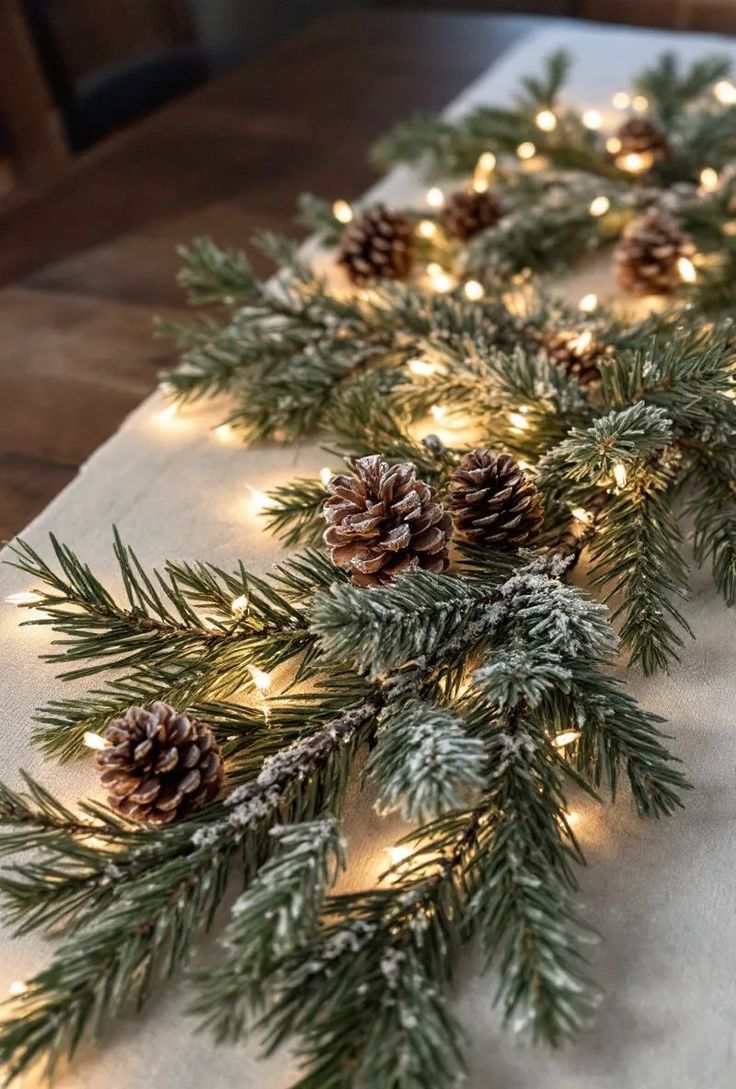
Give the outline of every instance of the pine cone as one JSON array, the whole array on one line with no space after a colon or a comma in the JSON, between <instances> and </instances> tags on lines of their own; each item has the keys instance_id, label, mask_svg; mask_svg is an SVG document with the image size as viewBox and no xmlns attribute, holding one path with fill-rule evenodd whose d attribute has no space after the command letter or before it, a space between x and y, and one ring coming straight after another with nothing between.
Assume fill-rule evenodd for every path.
<instances>
[{"instance_id":1,"label":"pine cone","mask_svg":"<svg viewBox=\"0 0 736 1089\"><path fill-rule=\"evenodd\" d=\"M355 475L339 475L332 478L327 486L333 497L325 502L324 512L328 524L323 540L330 546L333 563L349 568L353 581L360 586L377 586L389 582L398 574L417 569L441 572L448 566L448 547L453 524L436 501L432 487L417 479L414 466L404 463L390 466L377 455L355 459L350 465Z\"/></svg>"},{"instance_id":2,"label":"pine cone","mask_svg":"<svg viewBox=\"0 0 736 1089\"><path fill-rule=\"evenodd\" d=\"M362 286L379 279L405 279L411 270L413 251L413 234L411 221L400 212L390 212L383 204L377 204L365 212L346 227L342 233L337 261L345 267L352 283Z\"/></svg>"},{"instance_id":3,"label":"pine cone","mask_svg":"<svg viewBox=\"0 0 736 1089\"><path fill-rule=\"evenodd\" d=\"M213 800L220 791L223 774L219 748L208 725L179 713L166 703L157 700L149 710L133 706L120 718L112 720L105 731L106 748L96 752L95 760L103 786L108 789L108 804L125 817L157 824L166 824L191 814Z\"/></svg>"},{"instance_id":4,"label":"pine cone","mask_svg":"<svg viewBox=\"0 0 736 1089\"><path fill-rule=\"evenodd\" d=\"M564 369L568 376L575 377L580 386L587 386L601 379L600 364L610 358L610 349L588 331L578 332L567 330L542 335L540 344L553 364Z\"/></svg>"},{"instance_id":5,"label":"pine cone","mask_svg":"<svg viewBox=\"0 0 736 1089\"><path fill-rule=\"evenodd\" d=\"M511 551L532 543L539 535L544 515L536 485L528 479L510 453L496 454L489 450L479 449L466 454L458 467L452 474L449 498L449 503L457 530L467 540L505 551Z\"/></svg>"},{"instance_id":6,"label":"pine cone","mask_svg":"<svg viewBox=\"0 0 736 1089\"><path fill-rule=\"evenodd\" d=\"M680 258L692 255L695 251L692 241L669 215L656 209L653 209L628 224L614 250L614 262L619 285L626 291L637 295L660 294L670 294L677 289L681 281L680 271L678 265Z\"/></svg>"},{"instance_id":7,"label":"pine cone","mask_svg":"<svg viewBox=\"0 0 736 1089\"><path fill-rule=\"evenodd\" d=\"M638 117L632 117L623 123L618 130L616 135L621 144L621 148L617 155L637 154L651 157L651 162L663 162L669 159L671 155L671 149L667 135L657 124L648 118Z\"/></svg>"},{"instance_id":8,"label":"pine cone","mask_svg":"<svg viewBox=\"0 0 736 1089\"><path fill-rule=\"evenodd\" d=\"M448 236L464 241L485 229L496 225L504 213L503 204L493 191L477 192L473 190L461 190L449 195L441 214L442 226Z\"/></svg>"}]
</instances>

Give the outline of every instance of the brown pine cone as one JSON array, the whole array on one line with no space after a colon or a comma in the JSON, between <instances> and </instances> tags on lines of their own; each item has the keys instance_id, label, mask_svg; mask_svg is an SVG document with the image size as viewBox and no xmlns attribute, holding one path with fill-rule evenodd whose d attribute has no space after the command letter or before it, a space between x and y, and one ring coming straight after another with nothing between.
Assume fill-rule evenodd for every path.
<instances>
[{"instance_id":1,"label":"brown pine cone","mask_svg":"<svg viewBox=\"0 0 736 1089\"><path fill-rule=\"evenodd\" d=\"M528 479L511 454L507 453L497 454L487 449L477 449L467 454L452 475L448 502L453 514L454 526L465 539L503 551L511 551L532 543L539 536L544 514L536 484Z\"/></svg>"},{"instance_id":2,"label":"brown pine cone","mask_svg":"<svg viewBox=\"0 0 736 1089\"><path fill-rule=\"evenodd\" d=\"M108 791L108 804L127 818L161 824L167 824L197 811L215 798L222 784L223 772L219 748L208 725L179 713L166 703L157 701L147 710L133 705L122 717L111 721L103 734L108 746L95 754L95 765L101 773L101 782Z\"/></svg>"},{"instance_id":3,"label":"brown pine cone","mask_svg":"<svg viewBox=\"0 0 736 1089\"><path fill-rule=\"evenodd\" d=\"M617 131L616 135L621 144L621 148L617 155L637 154L651 157L651 162L663 162L669 159L671 155L671 149L667 135L657 124L648 118L640 117L631 117L623 123Z\"/></svg>"},{"instance_id":4,"label":"brown pine cone","mask_svg":"<svg viewBox=\"0 0 736 1089\"><path fill-rule=\"evenodd\" d=\"M341 237L337 259L345 268L352 282L360 287L379 279L404 279L410 274L413 256L413 234L411 221L403 213L390 211L382 204L377 204L352 221L344 230Z\"/></svg>"},{"instance_id":5,"label":"brown pine cone","mask_svg":"<svg viewBox=\"0 0 736 1089\"><path fill-rule=\"evenodd\" d=\"M417 479L414 465L403 463L390 466L377 455L357 459L350 463L354 475L341 474L332 478L327 485L332 497L325 502L324 513L328 525L324 537L334 563L349 568L353 581L360 586L380 586L390 581L398 574L417 569L440 572L448 566L448 546L452 531L452 521L436 501L432 487Z\"/></svg>"},{"instance_id":6,"label":"brown pine cone","mask_svg":"<svg viewBox=\"0 0 736 1089\"><path fill-rule=\"evenodd\" d=\"M564 330L542 335L541 346L553 364L564 369L568 376L575 377L580 386L587 386L600 380L600 364L611 358L609 347L592 335L589 331L580 332Z\"/></svg>"},{"instance_id":7,"label":"brown pine cone","mask_svg":"<svg viewBox=\"0 0 736 1089\"><path fill-rule=\"evenodd\" d=\"M628 224L614 250L614 262L617 279L622 289L630 293L639 295L658 294L665 295L674 292L682 282L678 263L681 257L690 257L695 251L692 241L669 215L656 209L652 209Z\"/></svg>"},{"instance_id":8,"label":"brown pine cone","mask_svg":"<svg viewBox=\"0 0 736 1089\"><path fill-rule=\"evenodd\" d=\"M464 241L485 229L495 226L504 214L503 204L493 191L477 192L473 190L460 190L450 195L447 199L441 214L441 223L448 236Z\"/></svg>"}]
</instances>

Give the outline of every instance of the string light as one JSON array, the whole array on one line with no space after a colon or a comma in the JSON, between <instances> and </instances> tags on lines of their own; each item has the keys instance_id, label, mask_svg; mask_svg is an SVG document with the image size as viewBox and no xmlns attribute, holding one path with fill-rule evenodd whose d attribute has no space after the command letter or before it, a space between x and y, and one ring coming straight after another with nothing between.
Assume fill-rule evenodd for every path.
<instances>
[{"instance_id":1,"label":"string light","mask_svg":"<svg viewBox=\"0 0 736 1089\"><path fill-rule=\"evenodd\" d=\"M724 79L717 82L714 86L713 91L715 96L720 103L724 105L731 105L736 104L736 87L729 79Z\"/></svg>"},{"instance_id":2,"label":"string light","mask_svg":"<svg viewBox=\"0 0 736 1089\"><path fill-rule=\"evenodd\" d=\"M574 519L582 523L587 525L591 524L593 517L591 513L584 508L580 507L576 507L571 510L571 513Z\"/></svg>"},{"instance_id":3,"label":"string light","mask_svg":"<svg viewBox=\"0 0 736 1089\"><path fill-rule=\"evenodd\" d=\"M19 997L23 995L27 992L28 988L26 983L20 980L14 980L9 984L8 993L11 997Z\"/></svg>"},{"instance_id":4,"label":"string light","mask_svg":"<svg viewBox=\"0 0 736 1089\"><path fill-rule=\"evenodd\" d=\"M221 442L226 443L232 439L233 435L233 427L226 423L216 427L213 432Z\"/></svg>"},{"instance_id":5,"label":"string light","mask_svg":"<svg viewBox=\"0 0 736 1089\"><path fill-rule=\"evenodd\" d=\"M482 193L488 190L489 184L489 178L496 166L496 157L493 152L485 151L478 157L474 171L472 186L475 192Z\"/></svg>"},{"instance_id":6,"label":"string light","mask_svg":"<svg viewBox=\"0 0 736 1089\"><path fill-rule=\"evenodd\" d=\"M596 310L598 303L598 296L594 293L590 293L582 297L578 305L579 310L586 313L590 313Z\"/></svg>"},{"instance_id":7,"label":"string light","mask_svg":"<svg viewBox=\"0 0 736 1089\"><path fill-rule=\"evenodd\" d=\"M553 111L548 109L543 109L538 112L535 117L536 126L543 132L553 132L557 127L557 118Z\"/></svg>"},{"instance_id":8,"label":"string light","mask_svg":"<svg viewBox=\"0 0 736 1089\"><path fill-rule=\"evenodd\" d=\"M621 140L617 137L613 136L606 139L606 149L610 154L615 155L621 151L622 145Z\"/></svg>"},{"instance_id":9,"label":"string light","mask_svg":"<svg viewBox=\"0 0 736 1089\"><path fill-rule=\"evenodd\" d=\"M563 813L564 820L568 826L572 827L578 824L580 820L580 814L576 811L568 811Z\"/></svg>"},{"instance_id":10,"label":"string light","mask_svg":"<svg viewBox=\"0 0 736 1089\"><path fill-rule=\"evenodd\" d=\"M430 412L436 422L441 423L445 420L448 410L445 406L439 405L434 405L430 407Z\"/></svg>"},{"instance_id":11,"label":"string light","mask_svg":"<svg viewBox=\"0 0 736 1089\"><path fill-rule=\"evenodd\" d=\"M163 426L170 427L175 423L175 419L178 413L178 406L175 404L170 404L160 411L157 415L158 422Z\"/></svg>"},{"instance_id":12,"label":"string light","mask_svg":"<svg viewBox=\"0 0 736 1089\"><path fill-rule=\"evenodd\" d=\"M245 485L250 494L250 503L252 511L255 515L260 515L273 506L273 501L268 495L248 484Z\"/></svg>"},{"instance_id":13,"label":"string light","mask_svg":"<svg viewBox=\"0 0 736 1089\"><path fill-rule=\"evenodd\" d=\"M589 129L594 130L600 129L603 119L601 114L598 110L592 109L588 109L583 112L582 117L582 121L584 126Z\"/></svg>"},{"instance_id":14,"label":"string light","mask_svg":"<svg viewBox=\"0 0 736 1089\"><path fill-rule=\"evenodd\" d=\"M445 199L443 191L438 187L431 187L426 193L426 201L429 206L435 208L441 208L444 204Z\"/></svg>"},{"instance_id":15,"label":"string light","mask_svg":"<svg viewBox=\"0 0 736 1089\"><path fill-rule=\"evenodd\" d=\"M653 155L649 152L638 153L636 152L631 152L616 158L616 165L621 169L629 173L634 174L644 173L650 169L653 164Z\"/></svg>"},{"instance_id":16,"label":"string light","mask_svg":"<svg viewBox=\"0 0 736 1089\"><path fill-rule=\"evenodd\" d=\"M391 861L392 865L397 865L407 860L412 854L412 849L406 845L394 845L385 849Z\"/></svg>"},{"instance_id":17,"label":"string light","mask_svg":"<svg viewBox=\"0 0 736 1089\"><path fill-rule=\"evenodd\" d=\"M625 487L627 480L627 473L625 465L621 462L616 462L613 467L613 475L616 485L620 488Z\"/></svg>"},{"instance_id":18,"label":"string light","mask_svg":"<svg viewBox=\"0 0 736 1089\"><path fill-rule=\"evenodd\" d=\"M700 172L699 179L701 188L706 192L713 192L718 189L720 181L718 173L713 167L706 167Z\"/></svg>"},{"instance_id":19,"label":"string light","mask_svg":"<svg viewBox=\"0 0 736 1089\"><path fill-rule=\"evenodd\" d=\"M631 103L632 107L638 112L643 112L647 110L649 106L649 102L646 96L638 94L632 98Z\"/></svg>"},{"instance_id":20,"label":"string light","mask_svg":"<svg viewBox=\"0 0 736 1089\"><path fill-rule=\"evenodd\" d=\"M597 217L605 215L610 210L610 200L606 195L601 195L594 198L589 205L589 211L592 216Z\"/></svg>"},{"instance_id":21,"label":"string light","mask_svg":"<svg viewBox=\"0 0 736 1089\"><path fill-rule=\"evenodd\" d=\"M523 470L526 470L530 468L530 464L522 459L518 459L517 462L518 467Z\"/></svg>"},{"instance_id":22,"label":"string light","mask_svg":"<svg viewBox=\"0 0 736 1089\"><path fill-rule=\"evenodd\" d=\"M437 225L431 220L424 219L418 223L416 231L419 236L428 239L436 235L437 231Z\"/></svg>"},{"instance_id":23,"label":"string light","mask_svg":"<svg viewBox=\"0 0 736 1089\"><path fill-rule=\"evenodd\" d=\"M581 735L581 731L569 730L560 733L555 736L553 740L554 747L561 749L573 743L579 739Z\"/></svg>"},{"instance_id":24,"label":"string light","mask_svg":"<svg viewBox=\"0 0 736 1089\"><path fill-rule=\"evenodd\" d=\"M100 735L90 731L84 732L83 741L85 746L93 750L104 750L107 746L105 739Z\"/></svg>"},{"instance_id":25,"label":"string light","mask_svg":"<svg viewBox=\"0 0 736 1089\"><path fill-rule=\"evenodd\" d=\"M697 278L697 271L692 261L687 256L680 256L677 262L677 268L680 278L685 283L694 283Z\"/></svg>"},{"instance_id":26,"label":"string light","mask_svg":"<svg viewBox=\"0 0 736 1089\"><path fill-rule=\"evenodd\" d=\"M517 146L516 153L519 159L524 160L530 160L536 155L536 145L530 141L525 141Z\"/></svg>"},{"instance_id":27,"label":"string light","mask_svg":"<svg viewBox=\"0 0 736 1089\"><path fill-rule=\"evenodd\" d=\"M335 474L333 472L329 467L323 467L320 471L320 479L323 485L327 487Z\"/></svg>"},{"instance_id":28,"label":"string light","mask_svg":"<svg viewBox=\"0 0 736 1089\"><path fill-rule=\"evenodd\" d=\"M475 280L469 280L464 284L463 291L466 297L470 301L478 301L483 297L484 293L483 285L479 282Z\"/></svg>"},{"instance_id":29,"label":"string light","mask_svg":"<svg viewBox=\"0 0 736 1089\"><path fill-rule=\"evenodd\" d=\"M585 330L576 338L570 342L570 347L575 354L582 354L587 350L591 343L593 338L593 333L589 330Z\"/></svg>"},{"instance_id":30,"label":"string light","mask_svg":"<svg viewBox=\"0 0 736 1089\"><path fill-rule=\"evenodd\" d=\"M722 229L723 233L727 236L731 237L736 236L736 220L731 220L724 222Z\"/></svg>"},{"instance_id":31,"label":"string light","mask_svg":"<svg viewBox=\"0 0 736 1089\"><path fill-rule=\"evenodd\" d=\"M254 685L259 692L265 692L270 689L272 682L272 676L266 672L253 665L249 665L248 670L252 678Z\"/></svg>"},{"instance_id":32,"label":"string light","mask_svg":"<svg viewBox=\"0 0 736 1089\"><path fill-rule=\"evenodd\" d=\"M246 594L242 594L234 599L231 604L231 612L236 617L242 617L247 612L249 603L248 598Z\"/></svg>"},{"instance_id":33,"label":"string light","mask_svg":"<svg viewBox=\"0 0 736 1089\"><path fill-rule=\"evenodd\" d=\"M435 372L436 368L435 364L429 361L418 359L411 359L407 365L411 373L419 377L429 377Z\"/></svg>"},{"instance_id":34,"label":"string light","mask_svg":"<svg viewBox=\"0 0 736 1089\"><path fill-rule=\"evenodd\" d=\"M354 213L352 207L346 200L338 199L332 204L332 213L335 219L342 224L348 224L354 219Z\"/></svg>"},{"instance_id":35,"label":"string light","mask_svg":"<svg viewBox=\"0 0 736 1089\"><path fill-rule=\"evenodd\" d=\"M489 188L489 183L488 179L481 177L474 177L472 183L472 188L475 193L481 194L486 192Z\"/></svg>"},{"instance_id":36,"label":"string light","mask_svg":"<svg viewBox=\"0 0 736 1089\"><path fill-rule=\"evenodd\" d=\"M508 417L509 421L514 428L518 430L525 430L529 428L529 421L523 413L519 412L510 412Z\"/></svg>"},{"instance_id":37,"label":"string light","mask_svg":"<svg viewBox=\"0 0 736 1089\"><path fill-rule=\"evenodd\" d=\"M431 285L434 290L439 293L444 293L452 289L455 284L454 278L436 262L430 262L427 266L427 272L431 279Z\"/></svg>"},{"instance_id":38,"label":"string light","mask_svg":"<svg viewBox=\"0 0 736 1089\"><path fill-rule=\"evenodd\" d=\"M32 591L22 591L7 595L5 599L6 603L17 606L30 605L42 600L42 595Z\"/></svg>"},{"instance_id":39,"label":"string light","mask_svg":"<svg viewBox=\"0 0 736 1089\"><path fill-rule=\"evenodd\" d=\"M612 103L614 108L623 110L628 108L631 103L630 95L624 91L618 91L612 97Z\"/></svg>"}]
</instances>

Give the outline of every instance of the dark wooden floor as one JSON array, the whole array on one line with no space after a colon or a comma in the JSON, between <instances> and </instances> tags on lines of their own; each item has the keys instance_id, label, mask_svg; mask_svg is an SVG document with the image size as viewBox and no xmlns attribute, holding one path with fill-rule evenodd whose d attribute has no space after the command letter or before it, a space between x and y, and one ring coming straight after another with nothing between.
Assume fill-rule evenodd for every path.
<instances>
[{"instance_id":1,"label":"dark wooden floor","mask_svg":"<svg viewBox=\"0 0 736 1089\"><path fill-rule=\"evenodd\" d=\"M318 23L239 70L220 78L93 151L56 185L29 195L0 219L0 539L14 535L72 478L81 463L153 387L167 349L150 335L154 312L175 313L182 303L172 281L177 265L174 246L196 233L212 233L219 241L243 245L257 228L292 231L291 218L297 194L307 189L325 196L357 196L374 179L365 154L369 143L393 121L420 107L440 108L514 42L544 21L489 16L426 14L416 12L359 11Z\"/></svg>"}]
</instances>

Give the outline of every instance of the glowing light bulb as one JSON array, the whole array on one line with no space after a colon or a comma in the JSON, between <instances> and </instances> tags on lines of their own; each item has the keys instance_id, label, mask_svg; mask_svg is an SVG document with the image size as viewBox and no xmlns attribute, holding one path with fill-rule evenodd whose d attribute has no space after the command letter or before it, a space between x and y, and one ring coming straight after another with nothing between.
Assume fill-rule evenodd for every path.
<instances>
[{"instance_id":1,"label":"glowing light bulb","mask_svg":"<svg viewBox=\"0 0 736 1089\"><path fill-rule=\"evenodd\" d=\"M720 180L718 173L714 168L706 167L700 172L699 179L701 188L706 192L713 192L718 189Z\"/></svg>"},{"instance_id":2,"label":"glowing light bulb","mask_svg":"<svg viewBox=\"0 0 736 1089\"><path fill-rule=\"evenodd\" d=\"M529 428L529 421L523 413L519 412L510 412L508 416L509 421L514 428L518 430L525 430Z\"/></svg>"},{"instance_id":3,"label":"glowing light bulb","mask_svg":"<svg viewBox=\"0 0 736 1089\"><path fill-rule=\"evenodd\" d=\"M576 507L571 510L571 513L574 519L582 523L587 525L591 523L593 519L592 514L584 508L580 507Z\"/></svg>"},{"instance_id":4,"label":"glowing light bulb","mask_svg":"<svg viewBox=\"0 0 736 1089\"><path fill-rule=\"evenodd\" d=\"M598 305L598 298L595 293L591 293L582 297L578 305L580 311L587 313L595 311Z\"/></svg>"},{"instance_id":5,"label":"glowing light bulb","mask_svg":"<svg viewBox=\"0 0 736 1089\"><path fill-rule=\"evenodd\" d=\"M354 218L354 214L351 204L344 200L338 199L332 204L332 214L337 221L343 224L348 224Z\"/></svg>"},{"instance_id":6,"label":"glowing light bulb","mask_svg":"<svg viewBox=\"0 0 736 1089\"><path fill-rule=\"evenodd\" d=\"M589 205L589 211L592 216L597 217L605 215L610 210L610 200L606 195L601 195L594 198Z\"/></svg>"},{"instance_id":7,"label":"glowing light bulb","mask_svg":"<svg viewBox=\"0 0 736 1089\"><path fill-rule=\"evenodd\" d=\"M489 188L489 182L486 178L480 177L474 177L472 183L472 189L477 193L485 193Z\"/></svg>"},{"instance_id":8,"label":"glowing light bulb","mask_svg":"<svg viewBox=\"0 0 736 1089\"><path fill-rule=\"evenodd\" d=\"M543 109L538 112L535 117L536 126L543 132L553 132L557 127L557 118L553 111L548 109Z\"/></svg>"},{"instance_id":9,"label":"glowing light bulb","mask_svg":"<svg viewBox=\"0 0 736 1089\"><path fill-rule=\"evenodd\" d=\"M570 342L570 347L575 354L582 354L587 350L591 343L593 338L593 333L589 330L585 330L576 338Z\"/></svg>"},{"instance_id":10,"label":"glowing light bulb","mask_svg":"<svg viewBox=\"0 0 736 1089\"><path fill-rule=\"evenodd\" d=\"M216 427L214 430L215 435L221 442L226 443L232 439L234 433L231 425L226 423Z\"/></svg>"},{"instance_id":11,"label":"glowing light bulb","mask_svg":"<svg viewBox=\"0 0 736 1089\"><path fill-rule=\"evenodd\" d=\"M641 153L631 152L616 158L616 165L621 169L629 173L636 174L643 173L650 169L653 163L653 155L649 152L645 152Z\"/></svg>"},{"instance_id":12,"label":"glowing light bulb","mask_svg":"<svg viewBox=\"0 0 736 1089\"><path fill-rule=\"evenodd\" d=\"M42 600L42 595L32 591L22 591L7 595L5 599L6 603L18 606L30 605Z\"/></svg>"},{"instance_id":13,"label":"glowing light bulb","mask_svg":"<svg viewBox=\"0 0 736 1089\"><path fill-rule=\"evenodd\" d=\"M323 467L320 471L320 479L323 485L327 487L335 474L333 472L329 467Z\"/></svg>"},{"instance_id":14,"label":"glowing light bulb","mask_svg":"<svg viewBox=\"0 0 736 1089\"><path fill-rule=\"evenodd\" d=\"M519 159L524 160L529 160L535 156L536 152L536 145L530 141L525 141L517 146L516 153Z\"/></svg>"},{"instance_id":15,"label":"glowing light bulb","mask_svg":"<svg viewBox=\"0 0 736 1089\"><path fill-rule=\"evenodd\" d=\"M713 88L713 92L717 100L724 105L731 105L736 104L736 87L729 79L724 79L717 82Z\"/></svg>"},{"instance_id":16,"label":"glowing light bulb","mask_svg":"<svg viewBox=\"0 0 736 1089\"><path fill-rule=\"evenodd\" d=\"M601 114L598 110L592 109L588 109L583 112L582 117L582 122L585 127L592 130L597 130L601 127L603 119Z\"/></svg>"},{"instance_id":17,"label":"glowing light bulb","mask_svg":"<svg viewBox=\"0 0 736 1089\"><path fill-rule=\"evenodd\" d=\"M463 291L466 297L470 301L478 301L483 297L484 293L483 285L479 282L475 280L469 280L464 284Z\"/></svg>"},{"instance_id":18,"label":"glowing light bulb","mask_svg":"<svg viewBox=\"0 0 736 1089\"><path fill-rule=\"evenodd\" d=\"M259 692L263 693L270 689L272 682L272 678L270 674L251 664L248 668L253 680L254 685Z\"/></svg>"},{"instance_id":19,"label":"glowing light bulb","mask_svg":"<svg viewBox=\"0 0 736 1089\"><path fill-rule=\"evenodd\" d=\"M553 739L553 746L561 749L573 743L579 739L581 735L581 732L576 730L570 730L559 733Z\"/></svg>"},{"instance_id":20,"label":"glowing light bulb","mask_svg":"<svg viewBox=\"0 0 736 1089\"><path fill-rule=\"evenodd\" d=\"M397 865L406 860L413 854L412 849L406 845L394 845L385 849L391 861L392 865Z\"/></svg>"},{"instance_id":21,"label":"glowing light bulb","mask_svg":"<svg viewBox=\"0 0 736 1089\"><path fill-rule=\"evenodd\" d=\"M434 405L430 407L430 412L436 422L441 423L446 419L447 413L448 411L446 407L441 405Z\"/></svg>"},{"instance_id":22,"label":"glowing light bulb","mask_svg":"<svg viewBox=\"0 0 736 1089\"><path fill-rule=\"evenodd\" d=\"M613 475L616 485L620 488L625 487L627 480L627 473L625 465L620 462L616 462L613 467Z\"/></svg>"},{"instance_id":23,"label":"glowing light bulb","mask_svg":"<svg viewBox=\"0 0 736 1089\"><path fill-rule=\"evenodd\" d=\"M84 732L83 742L85 746L93 750L102 750L106 748L107 744L104 738L100 735L90 731Z\"/></svg>"},{"instance_id":24,"label":"glowing light bulb","mask_svg":"<svg viewBox=\"0 0 736 1089\"><path fill-rule=\"evenodd\" d=\"M580 814L576 811L568 811L563 814L566 824L571 827L572 827L578 824L580 820Z\"/></svg>"},{"instance_id":25,"label":"glowing light bulb","mask_svg":"<svg viewBox=\"0 0 736 1089\"><path fill-rule=\"evenodd\" d=\"M267 494L253 487L249 484L245 484L250 494L250 503L251 509L254 514L261 514L273 506L273 501Z\"/></svg>"},{"instance_id":26,"label":"glowing light bulb","mask_svg":"<svg viewBox=\"0 0 736 1089\"><path fill-rule=\"evenodd\" d=\"M408 368L411 373L419 377L429 377L435 372L436 368L435 364L429 361L418 359L413 359L408 362Z\"/></svg>"},{"instance_id":27,"label":"glowing light bulb","mask_svg":"<svg viewBox=\"0 0 736 1089\"><path fill-rule=\"evenodd\" d=\"M479 157L476 166L476 171L485 174L491 174L495 168L497 160L494 153L490 151L484 151Z\"/></svg>"},{"instance_id":28,"label":"glowing light bulb","mask_svg":"<svg viewBox=\"0 0 736 1089\"><path fill-rule=\"evenodd\" d=\"M9 984L8 993L11 997L19 997L25 994L28 989L26 983L20 980L14 980Z\"/></svg>"},{"instance_id":29,"label":"glowing light bulb","mask_svg":"<svg viewBox=\"0 0 736 1089\"><path fill-rule=\"evenodd\" d=\"M432 276L432 289L439 293L446 293L452 290L455 285L455 280L451 275L444 271Z\"/></svg>"},{"instance_id":30,"label":"glowing light bulb","mask_svg":"<svg viewBox=\"0 0 736 1089\"><path fill-rule=\"evenodd\" d=\"M723 233L727 236L731 237L736 236L736 221L732 220L724 222L722 229Z\"/></svg>"},{"instance_id":31,"label":"glowing light bulb","mask_svg":"<svg viewBox=\"0 0 736 1089\"><path fill-rule=\"evenodd\" d=\"M694 283L697 278L697 271L691 259L685 256L680 256L677 262L677 269L681 280L685 283Z\"/></svg>"},{"instance_id":32,"label":"glowing light bulb","mask_svg":"<svg viewBox=\"0 0 736 1089\"><path fill-rule=\"evenodd\" d=\"M606 149L610 154L615 155L621 151L622 145L621 140L617 137L613 136L606 139Z\"/></svg>"},{"instance_id":33,"label":"glowing light bulb","mask_svg":"<svg viewBox=\"0 0 736 1089\"><path fill-rule=\"evenodd\" d=\"M231 612L236 617L242 617L247 612L249 604L247 594L242 594L234 599L231 604Z\"/></svg>"},{"instance_id":34,"label":"glowing light bulb","mask_svg":"<svg viewBox=\"0 0 736 1089\"><path fill-rule=\"evenodd\" d=\"M643 112L647 110L649 106L649 102L646 96L637 93L631 100L631 104L634 110L638 112Z\"/></svg>"},{"instance_id":35,"label":"glowing light bulb","mask_svg":"<svg viewBox=\"0 0 736 1089\"><path fill-rule=\"evenodd\" d=\"M431 220L424 219L419 222L416 229L416 232L420 237L428 239L434 237L437 232L437 225Z\"/></svg>"},{"instance_id":36,"label":"glowing light bulb","mask_svg":"<svg viewBox=\"0 0 736 1089\"><path fill-rule=\"evenodd\" d=\"M170 404L160 411L157 415L157 420L162 426L169 427L173 425L178 412L178 406L175 404Z\"/></svg>"},{"instance_id":37,"label":"glowing light bulb","mask_svg":"<svg viewBox=\"0 0 736 1089\"><path fill-rule=\"evenodd\" d=\"M443 206L445 199L443 191L438 187L431 187L426 193L426 201L429 206L435 208L440 208Z\"/></svg>"},{"instance_id":38,"label":"glowing light bulb","mask_svg":"<svg viewBox=\"0 0 736 1089\"><path fill-rule=\"evenodd\" d=\"M631 103L630 95L624 91L618 91L612 97L612 103L615 109L627 109Z\"/></svg>"}]
</instances>

